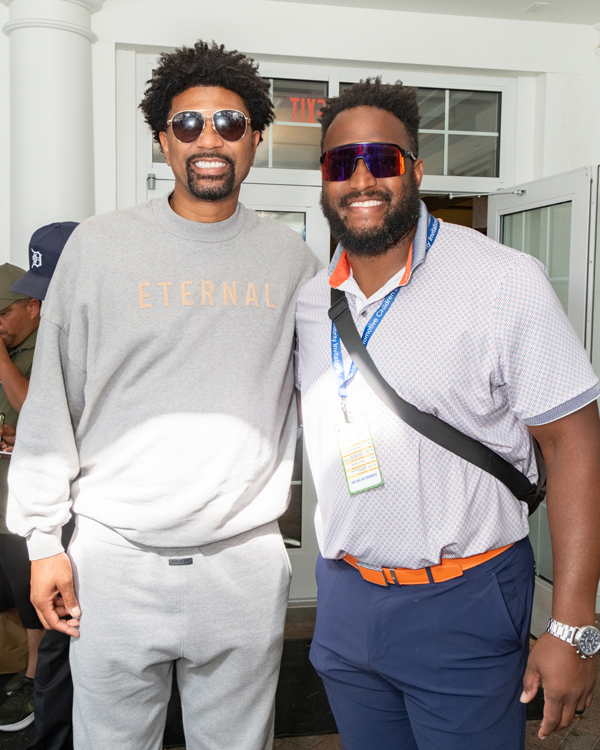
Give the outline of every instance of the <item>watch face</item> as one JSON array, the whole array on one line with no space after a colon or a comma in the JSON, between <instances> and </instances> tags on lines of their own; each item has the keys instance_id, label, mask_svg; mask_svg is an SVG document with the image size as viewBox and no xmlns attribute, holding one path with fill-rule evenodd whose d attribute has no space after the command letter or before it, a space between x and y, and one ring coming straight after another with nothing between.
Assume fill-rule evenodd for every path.
<instances>
[{"instance_id":1,"label":"watch face","mask_svg":"<svg viewBox=\"0 0 600 750\"><path fill-rule=\"evenodd\" d=\"M597 653L600 649L600 631L596 628L592 626L585 626L579 630L575 638L575 642L580 652L587 656L591 656Z\"/></svg>"}]
</instances>

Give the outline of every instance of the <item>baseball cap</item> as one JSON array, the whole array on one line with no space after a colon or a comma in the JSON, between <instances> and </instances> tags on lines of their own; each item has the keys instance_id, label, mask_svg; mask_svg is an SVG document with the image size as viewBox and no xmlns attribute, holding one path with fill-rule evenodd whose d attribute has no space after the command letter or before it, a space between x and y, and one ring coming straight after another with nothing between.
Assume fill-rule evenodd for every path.
<instances>
[{"instance_id":1,"label":"baseball cap","mask_svg":"<svg viewBox=\"0 0 600 750\"><path fill-rule=\"evenodd\" d=\"M31 296L13 291L11 287L25 275L25 270L9 263L0 265L0 312L17 300L24 299Z\"/></svg>"},{"instance_id":2,"label":"baseball cap","mask_svg":"<svg viewBox=\"0 0 600 750\"><path fill-rule=\"evenodd\" d=\"M57 222L42 227L35 231L31 238L29 246L30 264L30 270L25 273L13 284L12 291L17 292L24 296L40 300L45 298L50 281L61 253L72 232L78 226L78 222Z\"/></svg>"}]
</instances>

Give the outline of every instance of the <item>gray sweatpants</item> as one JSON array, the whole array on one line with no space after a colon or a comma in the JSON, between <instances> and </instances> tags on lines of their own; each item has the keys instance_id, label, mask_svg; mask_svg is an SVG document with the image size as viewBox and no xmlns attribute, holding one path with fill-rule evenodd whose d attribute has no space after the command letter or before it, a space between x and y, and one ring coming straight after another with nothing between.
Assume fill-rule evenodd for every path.
<instances>
[{"instance_id":1,"label":"gray sweatpants","mask_svg":"<svg viewBox=\"0 0 600 750\"><path fill-rule=\"evenodd\" d=\"M114 531L81 517L69 550L82 614L79 639L72 639L70 656L74 685L74 750L160 750L174 663L181 697L187 750L271 750L273 738L274 700L283 640L283 631L291 568L276 522L226 541L200 547L180 549L142 548L133 545Z\"/></svg>"}]
</instances>

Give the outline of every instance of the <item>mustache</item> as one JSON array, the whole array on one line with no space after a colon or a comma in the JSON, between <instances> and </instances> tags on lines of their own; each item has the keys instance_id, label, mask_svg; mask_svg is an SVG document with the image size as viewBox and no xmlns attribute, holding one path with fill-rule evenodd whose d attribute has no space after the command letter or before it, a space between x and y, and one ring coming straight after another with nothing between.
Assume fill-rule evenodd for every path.
<instances>
[{"instance_id":1,"label":"mustache","mask_svg":"<svg viewBox=\"0 0 600 750\"><path fill-rule=\"evenodd\" d=\"M227 163L231 166L234 166L234 162L232 158L226 155L210 151L206 151L204 152L200 152L190 157L186 160L186 167L189 168L193 162L204 159L218 159Z\"/></svg>"},{"instance_id":2,"label":"mustache","mask_svg":"<svg viewBox=\"0 0 600 750\"><path fill-rule=\"evenodd\" d=\"M392 193L387 191L379 190L372 190L370 191L353 191L345 195L339 199L338 204L339 208L344 208L346 207L358 199L377 200L390 204L392 201Z\"/></svg>"}]
</instances>

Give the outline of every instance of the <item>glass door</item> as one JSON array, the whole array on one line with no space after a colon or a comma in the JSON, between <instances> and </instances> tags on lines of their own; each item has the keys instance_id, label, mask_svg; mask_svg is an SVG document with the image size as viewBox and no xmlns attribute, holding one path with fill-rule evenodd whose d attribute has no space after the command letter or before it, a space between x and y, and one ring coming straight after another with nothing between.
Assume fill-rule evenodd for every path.
<instances>
[{"instance_id":1,"label":"glass door","mask_svg":"<svg viewBox=\"0 0 600 750\"><path fill-rule=\"evenodd\" d=\"M298 431L298 437L290 493L290 502L287 512L279 519L280 527L292 563L293 573L289 602L297 604L316 602L316 584L314 572L318 551L314 522L317 500L300 427ZM328 226L319 208L320 188L312 186L293 186L244 183L241 190L240 200L248 208L254 209L260 216L268 216L287 225L302 236L325 266L329 261L330 236ZM166 175L147 185L147 199L169 194L173 190L174 180Z\"/></svg>"},{"instance_id":2,"label":"glass door","mask_svg":"<svg viewBox=\"0 0 600 750\"><path fill-rule=\"evenodd\" d=\"M316 494L303 441L302 428L298 429L298 439L293 473L289 508L279 521L282 532L292 564L293 574L289 602L296 603L311 603L316 601L316 583L314 574L318 550L314 522L317 500ZM260 216L270 216L285 223L300 233L325 266L329 261L329 228L319 208L320 188L309 186L293 186L244 183L242 187L240 199L245 206L254 209Z\"/></svg>"},{"instance_id":3,"label":"glass door","mask_svg":"<svg viewBox=\"0 0 600 750\"><path fill-rule=\"evenodd\" d=\"M497 195L490 195L488 203L488 231L491 237L509 246L538 258L546 267L553 287L580 340L591 351L591 319L589 313L591 302L588 298L590 255L590 210L592 190L592 169L582 169L519 186ZM536 559L536 585L531 633L537 637L545 630L551 610L553 573L552 552L545 500L530 520L530 538Z\"/></svg>"}]
</instances>

